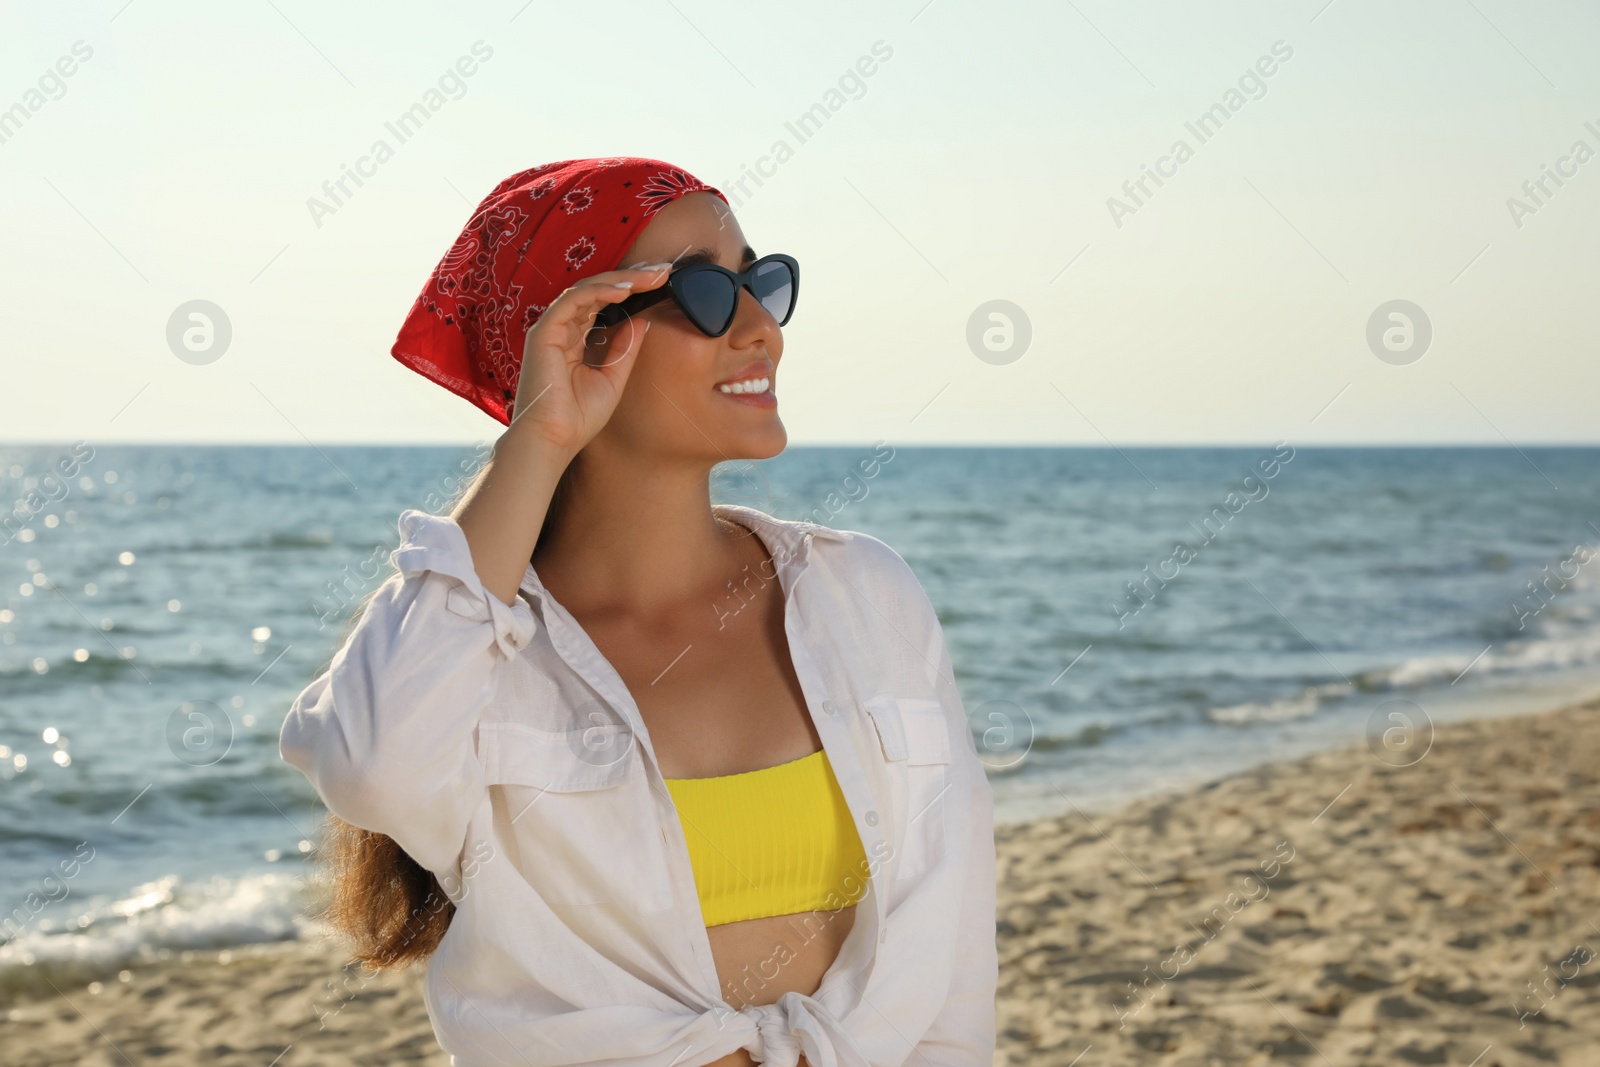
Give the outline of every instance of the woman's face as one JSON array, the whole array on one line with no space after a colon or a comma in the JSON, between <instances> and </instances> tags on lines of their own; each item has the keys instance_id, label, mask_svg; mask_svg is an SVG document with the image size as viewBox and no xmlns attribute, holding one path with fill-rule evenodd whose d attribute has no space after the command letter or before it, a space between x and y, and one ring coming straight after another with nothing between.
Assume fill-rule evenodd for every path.
<instances>
[{"instance_id":1,"label":"woman's face","mask_svg":"<svg viewBox=\"0 0 1600 1067\"><path fill-rule=\"evenodd\" d=\"M733 322L721 337L708 337L694 326L672 298L663 300L635 314L635 320L651 323L615 411L596 439L627 449L710 461L770 458L783 450L788 439L777 409L777 367L783 351L783 337L775 318L743 287ZM731 210L717 195L701 191L681 196L660 210L621 259L620 267L659 262L690 263L698 252L709 252L708 261L739 272L755 259ZM767 378L767 394L724 393L718 385ZM593 359L606 359L605 346L597 346ZM614 327L606 332L612 341L624 327Z\"/></svg>"}]
</instances>

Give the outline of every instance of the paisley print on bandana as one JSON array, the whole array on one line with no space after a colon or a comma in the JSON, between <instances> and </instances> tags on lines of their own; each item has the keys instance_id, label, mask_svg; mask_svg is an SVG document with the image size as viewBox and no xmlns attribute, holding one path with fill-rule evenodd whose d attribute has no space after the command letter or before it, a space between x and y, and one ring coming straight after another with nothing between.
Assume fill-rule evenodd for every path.
<instances>
[{"instance_id":1,"label":"paisley print on bandana","mask_svg":"<svg viewBox=\"0 0 1600 1067\"><path fill-rule=\"evenodd\" d=\"M430 276L403 323L391 352L396 360L479 407L505 425L510 422L507 410L515 396L525 335L559 294L584 277L621 267L621 257L658 210L687 193L705 190L727 202L726 195L680 168L658 160L637 157L563 160L526 169L500 181L480 204Z\"/></svg>"}]
</instances>

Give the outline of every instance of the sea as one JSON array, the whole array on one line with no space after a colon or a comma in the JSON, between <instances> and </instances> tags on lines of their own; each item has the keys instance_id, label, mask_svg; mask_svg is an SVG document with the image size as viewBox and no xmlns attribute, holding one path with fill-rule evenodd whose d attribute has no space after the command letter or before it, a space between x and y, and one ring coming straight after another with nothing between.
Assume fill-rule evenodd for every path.
<instances>
[{"instance_id":1,"label":"sea","mask_svg":"<svg viewBox=\"0 0 1600 1067\"><path fill-rule=\"evenodd\" d=\"M969 722L995 791L999 822L1112 810L1134 798L1193 786L1265 762L1337 746L1396 767L1425 759L1435 726L1459 718L1533 713L1600 694L1600 448L1321 448L1274 444L1221 448L908 447L878 444L792 448L769 461L724 463L713 471L713 499L876 535L913 567L940 616ZM278 758L278 730L291 700L330 660L352 609L387 574L402 509L444 512L489 446L94 446L83 444L0 445L0 992L123 969L185 951L314 938L315 844L325 812L305 778Z\"/></svg>"}]
</instances>

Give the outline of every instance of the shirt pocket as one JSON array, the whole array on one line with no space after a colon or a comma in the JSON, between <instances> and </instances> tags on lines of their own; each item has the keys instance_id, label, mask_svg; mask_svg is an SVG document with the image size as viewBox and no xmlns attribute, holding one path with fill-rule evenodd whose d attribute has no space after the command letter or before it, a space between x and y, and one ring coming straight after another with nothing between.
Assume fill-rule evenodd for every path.
<instances>
[{"instance_id":1,"label":"shirt pocket","mask_svg":"<svg viewBox=\"0 0 1600 1067\"><path fill-rule=\"evenodd\" d=\"M895 817L889 830L894 866L893 883L918 878L944 858L947 848L947 805L950 783L951 752L947 716L941 702L934 698L887 693L871 696L864 704L877 732L891 782Z\"/></svg>"},{"instance_id":2,"label":"shirt pocket","mask_svg":"<svg viewBox=\"0 0 1600 1067\"><path fill-rule=\"evenodd\" d=\"M672 890L656 805L637 740L623 723L554 732L503 722L480 724L480 737L497 839L508 849L510 861L534 890L551 906L612 905L635 911L655 911L672 907Z\"/></svg>"}]
</instances>

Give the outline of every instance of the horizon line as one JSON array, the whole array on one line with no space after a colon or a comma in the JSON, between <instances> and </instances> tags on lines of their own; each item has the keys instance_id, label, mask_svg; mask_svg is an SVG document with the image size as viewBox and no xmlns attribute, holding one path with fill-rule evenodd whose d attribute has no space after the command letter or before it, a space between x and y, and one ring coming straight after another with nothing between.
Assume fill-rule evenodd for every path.
<instances>
[{"instance_id":1,"label":"horizon line","mask_svg":"<svg viewBox=\"0 0 1600 1067\"><path fill-rule=\"evenodd\" d=\"M872 447L881 441L897 448L990 449L1063 449L1113 451L1121 449L1182 449L1271 447L1273 442L1250 440L1227 442L1128 442L1092 444L1085 442L895 442L884 438L869 440L793 442L784 449ZM278 448L311 449L325 447L380 448L446 448L467 447L488 442L490 438L424 442L375 440L293 441L211 439L173 440L100 440L92 443L101 446L179 448L183 447ZM1449 441L1427 442L1409 441L1383 442L1317 442L1302 444L1279 438L1292 447L1310 449L1390 449L1471 448L1509 450L1566 448L1571 449L1600 448L1600 440L1525 442ZM0 439L0 447L58 447L88 438L69 439Z\"/></svg>"}]
</instances>

